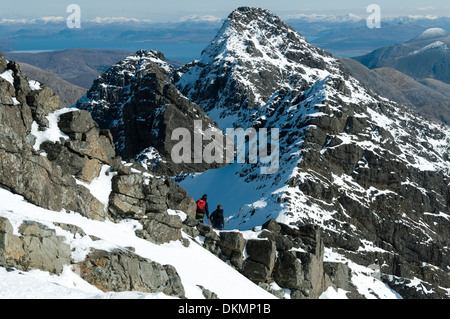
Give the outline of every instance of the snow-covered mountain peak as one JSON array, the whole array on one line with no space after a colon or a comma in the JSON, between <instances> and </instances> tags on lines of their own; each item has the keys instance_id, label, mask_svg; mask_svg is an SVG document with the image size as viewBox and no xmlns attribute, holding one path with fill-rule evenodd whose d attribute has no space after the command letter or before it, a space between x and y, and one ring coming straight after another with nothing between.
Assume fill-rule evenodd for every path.
<instances>
[{"instance_id":1,"label":"snow-covered mountain peak","mask_svg":"<svg viewBox=\"0 0 450 319\"><path fill-rule=\"evenodd\" d=\"M331 55L309 44L303 36L286 24L278 17L269 11L257 8L241 7L231 13L212 42L203 52L199 60L180 71L177 85L186 96L196 101L207 111L213 108L238 109L264 105L272 96L274 87L291 90L300 87L305 87L338 71L338 63ZM236 95L229 100L226 96L226 91L236 91ZM204 87L209 87L207 94L200 93Z\"/></svg>"},{"instance_id":2,"label":"snow-covered mountain peak","mask_svg":"<svg viewBox=\"0 0 450 319\"><path fill-rule=\"evenodd\" d=\"M115 65L110 68L111 73L117 73L126 74L126 77L142 76L145 72L148 67L155 64L163 71L168 74L174 71L174 67L165 61L165 57L162 53L155 50L148 51L146 50L140 50L135 53L127 57L119 62Z\"/></svg>"},{"instance_id":3,"label":"snow-covered mountain peak","mask_svg":"<svg viewBox=\"0 0 450 319\"><path fill-rule=\"evenodd\" d=\"M427 40L431 39L438 38L446 37L450 35L450 32L446 31L445 29L439 28L430 28L426 30L421 34L413 40Z\"/></svg>"},{"instance_id":4,"label":"snow-covered mountain peak","mask_svg":"<svg viewBox=\"0 0 450 319\"><path fill-rule=\"evenodd\" d=\"M436 41L426 46L421 49L415 51L409 54L410 55L415 55L430 51L435 51L446 52L450 50L449 46L445 43L441 41Z\"/></svg>"}]
</instances>

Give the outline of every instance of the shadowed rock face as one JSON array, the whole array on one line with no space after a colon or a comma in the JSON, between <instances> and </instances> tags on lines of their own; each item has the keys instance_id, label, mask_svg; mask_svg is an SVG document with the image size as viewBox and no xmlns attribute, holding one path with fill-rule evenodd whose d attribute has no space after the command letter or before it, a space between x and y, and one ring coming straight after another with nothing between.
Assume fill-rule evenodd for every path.
<instances>
[{"instance_id":1,"label":"shadowed rock face","mask_svg":"<svg viewBox=\"0 0 450 319\"><path fill-rule=\"evenodd\" d=\"M210 168L219 167L221 164L194 164L194 160L189 163L176 164L172 161L171 154L172 148L177 144L179 140L172 140L172 132L178 128L186 128L191 134L193 147L194 120L201 120L204 130L217 125L194 103L185 98L170 81L169 75L175 69L165 61L163 55L155 50L149 52L142 50L112 66L96 80L86 96L77 103L76 107L89 111L94 119L102 128L110 130L114 139L117 153L123 158L132 158L147 162L149 168L161 175L173 176L183 172L199 172ZM192 150L192 159L195 154Z\"/></svg>"}]
</instances>

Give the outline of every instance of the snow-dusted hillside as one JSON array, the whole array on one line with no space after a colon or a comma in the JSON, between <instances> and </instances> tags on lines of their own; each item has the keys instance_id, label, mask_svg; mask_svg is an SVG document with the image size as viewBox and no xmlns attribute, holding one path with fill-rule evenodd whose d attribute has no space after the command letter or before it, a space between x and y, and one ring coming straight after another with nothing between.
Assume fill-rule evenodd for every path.
<instances>
[{"instance_id":1,"label":"snow-dusted hillside","mask_svg":"<svg viewBox=\"0 0 450 319\"><path fill-rule=\"evenodd\" d=\"M272 175L260 175L258 169L260 164L233 164L227 167L187 177L179 183L195 198L206 192L214 205L222 204L226 212L229 228L251 229L271 218L290 225L317 224L326 232L325 245L365 264L379 263L384 273L409 278L431 278L418 274L423 271L433 273L442 280L431 284L437 289L448 289L448 232L450 224L449 198L450 192L450 129L446 126L428 121L400 106L374 94L342 70L339 64L333 57L311 46L299 35L266 10L250 8L240 8L231 14L216 38L203 53L200 59L179 72L178 86L183 93L205 109L224 131L227 127L279 128L280 169ZM397 259L408 265L401 271Z\"/></svg>"}]
</instances>

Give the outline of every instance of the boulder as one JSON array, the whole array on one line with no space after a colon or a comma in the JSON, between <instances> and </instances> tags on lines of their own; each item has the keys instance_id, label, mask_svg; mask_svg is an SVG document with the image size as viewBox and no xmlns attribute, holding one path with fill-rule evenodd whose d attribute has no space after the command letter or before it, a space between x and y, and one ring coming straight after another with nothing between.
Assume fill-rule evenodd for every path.
<instances>
[{"instance_id":1,"label":"boulder","mask_svg":"<svg viewBox=\"0 0 450 319\"><path fill-rule=\"evenodd\" d=\"M338 288L348 291L352 288L350 287L351 277L351 271L348 265L342 263L334 262L323 262L323 268L325 275L326 273L327 278L330 282L329 285L332 285L335 289Z\"/></svg>"},{"instance_id":2,"label":"boulder","mask_svg":"<svg viewBox=\"0 0 450 319\"><path fill-rule=\"evenodd\" d=\"M266 229L276 234L280 232L281 231L281 227L279 223L274 219L273 218L271 219L262 225L262 229Z\"/></svg>"},{"instance_id":3,"label":"boulder","mask_svg":"<svg viewBox=\"0 0 450 319\"><path fill-rule=\"evenodd\" d=\"M144 218L147 213L164 213L169 209L183 211L193 218L196 206L194 200L189 196L185 190L170 180L164 180L140 173L133 173L127 174L122 169L122 174L115 175L112 179L112 193L110 199L110 210L111 214L131 218L140 219Z\"/></svg>"},{"instance_id":4,"label":"boulder","mask_svg":"<svg viewBox=\"0 0 450 319\"><path fill-rule=\"evenodd\" d=\"M32 112L33 117L40 127L48 127L48 121L46 117L49 114L61 108L61 104L59 96L55 93L46 85L42 84L40 90L34 90L30 91L26 98L26 102L29 106Z\"/></svg>"},{"instance_id":5,"label":"boulder","mask_svg":"<svg viewBox=\"0 0 450 319\"><path fill-rule=\"evenodd\" d=\"M146 215L147 219L142 220L141 223L143 225L143 229L137 232L138 236L154 243L159 244L167 243L171 241L181 240L182 236L181 232L182 224L181 219L177 216L173 215L169 215L166 213L150 213Z\"/></svg>"},{"instance_id":6,"label":"boulder","mask_svg":"<svg viewBox=\"0 0 450 319\"><path fill-rule=\"evenodd\" d=\"M220 246L222 250L228 250L237 252L242 253L245 247L245 240L242 234L242 233L235 231L231 231L227 232L220 232L220 237L219 246Z\"/></svg>"},{"instance_id":7,"label":"boulder","mask_svg":"<svg viewBox=\"0 0 450 319\"><path fill-rule=\"evenodd\" d=\"M276 252L276 246L271 240L249 239L246 244L246 251L248 256L247 259L248 260L262 264L269 270L269 275L273 269L275 264Z\"/></svg>"},{"instance_id":8,"label":"boulder","mask_svg":"<svg viewBox=\"0 0 450 319\"><path fill-rule=\"evenodd\" d=\"M277 258L273 272L273 277L276 282L280 286L284 288L295 289L301 289L303 282L303 278L302 265L299 259L293 254L290 252L282 251L278 253L278 258Z\"/></svg>"},{"instance_id":9,"label":"boulder","mask_svg":"<svg viewBox=\"0 0 450 319\"><path fill-rule=\"evenodd\" d=\"M222 253L237 269L241 269L243 260L243 254L246 242L241 232L230 231L232 232L220 232L220 238L217 244L220 248Z\"/></svg>"},{"instance_id":10,"label":"boulder","mask_svg":"<svg viewBox=\"0 0 450 319\"><path fill-rule=\"evenodd\" d=\"M252 281L258 284L267 282L271 275L271 271L264 264L247 259L248 260L245 260L243 264L243 268L241 272L243 275Z\"/></svg>"},{"instance_id":11,"label":"boulder","mask_svg":"<svg viewBox=\"0 0 450 319\"><path fill-rule=\"evenodd\" d=\"M76 264L75 270L83 279L105 292L110 291L118 292L129 291L138 291L146 293L156 293L161 292L169 296L184 298L185 292L179 276L175 268L170 265L162 265L147 259L143 258L128 250L115 250L111 251L93 250L84 261Z\"/></svg>"},{"instance_id":12,"label":"boulder","mask_svg":"<svg viewBox=\"0 0 450 319\"><path fill-rule=\"evenodd\" d=\"M62 272L64 265L70 265L71 261L71 250L69 245L65 243L65 238L57 236L55 231L37 222L26 221L18 228L22 236L13 235L13 230L9 220L0 217L0 266L7 267L11 267L27 271L34 269L38 269L57 274Z\"/></svg>"},{"instance_id":13,"label":"boulder","mask_svg":"<svg viewBox=\"0 0 450 319\"><path fill-rule=\"evenodd\" d=\"M90 113L84 110L78 110L76 111L68 112L61 115L59 120L58 125L61 131L67 134L84 133L88 133L93 128L98 126L93 119Z\"/></svg>"}]
</instances>

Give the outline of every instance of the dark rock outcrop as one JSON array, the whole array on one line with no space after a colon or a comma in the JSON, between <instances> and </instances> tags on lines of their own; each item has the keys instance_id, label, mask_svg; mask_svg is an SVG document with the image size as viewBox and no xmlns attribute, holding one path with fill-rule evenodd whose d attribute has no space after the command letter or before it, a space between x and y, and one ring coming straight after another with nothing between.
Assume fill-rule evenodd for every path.
<instances>
[{"instance_id":1,"label":"dark rock outcrop","mask_svg":"<svg viewBox=\"0 0 450 319\"><path fill-rule=\"evenodd\" d=\"M252 281L280 298L284 298L283 290L273 289L271 284L275 283L279 287L291 290L290 297L294 299L317 299L328 287L341 288L356 299L362 297L351 284L351 272L346 265L336 262L324 262L324 244L320 228L310 225L294 227L279 223L272 219L263 225L263 230L258 232L257 239L245 239L242 233L238 231L214 231L209 226L187 219L183 221L184 231L195 239L200 235L204 238L202 245Z\"/></svg>"},{"instance_id":2,"label":"dark rock outcrop","mask_svg":"<svg viewBox=\"0 0 450 319\"><path fill-rule=\"evenodd\" d=\"M157 173L162 176L174 176L181 173L198 172L211 168L223 166L223 163L195 163L194 154L199 151L194 149L194 121L201 121L203 130L217 126L202 109L182 95L172 83L169 76L175 69L165 61L163 54L154 50L150 51L141 50L126 58L110 68L99 77L85 96L77 102L76 107L90 112L94 120L99 123L100 128L110 130L114 139L118 155L125 159L132 158L140 161L146 164L149 170ZM175 163L172 158L172 149L179 141L177 136L172 141L172 134L176 128L186 129L190 132L191 160L187 162ZM202 142L203 146L209 142Z\"/></svg>"}]
</instances>

